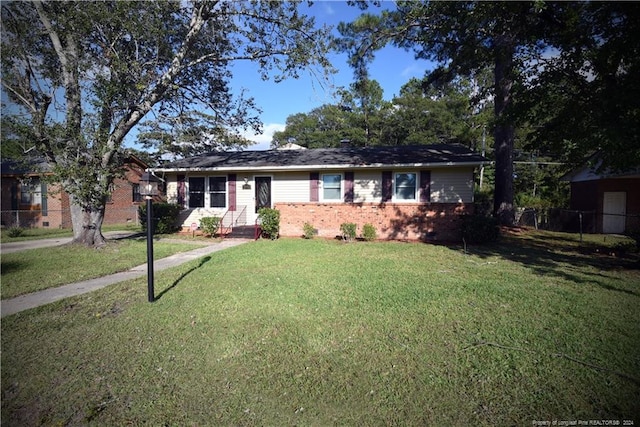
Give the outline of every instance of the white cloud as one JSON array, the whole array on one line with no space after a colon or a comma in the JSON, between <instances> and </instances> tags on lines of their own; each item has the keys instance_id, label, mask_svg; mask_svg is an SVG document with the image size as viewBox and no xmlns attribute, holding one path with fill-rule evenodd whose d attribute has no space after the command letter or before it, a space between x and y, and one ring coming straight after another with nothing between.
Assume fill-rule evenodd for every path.
<instances>
[{"instance_id":1,"label":"white cloud","mask_svg":"<svg viewBox=\"0 0 640 427\"><path fill-rule=\"evenodd\" d=\"M412 64L403 69L403 70L400 75L404 78L416 76L422 76L424 72L424 67L422 67L416 64Z\"/></svg>"},{"instance_id":2,"label":"white cloud","mask_svg":"<svg viewBox=\"0 0 640 427\"><path fill-rule=\"evenodd\" d=\"M271 142L274 132L279 131L283 131L286 125L277 123L272 123L263 125L263 134L255 134L250 130L243 133L242 136L249 140L254 142L255 145L252 145L248 147L251 150L265 150L270 149Z\"/></svg>"},{"instance_id":3,"label":"white cloud","mask_svg":"<svg viewBox=\"0 0 640 427\"><path fill-rule=\"evenodd\" d=\"M334 15L335 13L334 9L333 9L329 3L330 2L322 2L323 7L324 11L327 15Z\"/></svg>"}]
</instances>

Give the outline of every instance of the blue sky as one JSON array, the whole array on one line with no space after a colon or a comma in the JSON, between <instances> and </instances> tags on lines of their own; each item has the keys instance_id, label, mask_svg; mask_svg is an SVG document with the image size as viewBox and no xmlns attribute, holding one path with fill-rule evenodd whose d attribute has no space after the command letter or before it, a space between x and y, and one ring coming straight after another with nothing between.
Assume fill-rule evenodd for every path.
<instances>
[{"instance_id":1,"label":"blue sky","mask_svg":"<svg viewBox=\"0 0 640 427\"><path fill-rule=\"evenodd\" d=\"M324 104L336 103L338 100L334 96L335 90L340 87L347 88L353 81L353 70L348 66L346 54L331 53L329 57L337 73L331 76L329 82L321 82L309 72L301 72L298 79L287 79L279 83L271 81L263 81L260 77L256 63L242 62L232 64L233 79L230 84L234 94L238 95L243 88L247 95L254 98L258 107L262 109L260 116L263 126L263 134L255 135L251 132L243 136L256 143L248 148L254 150L269 149L273 132L284 129L287 117L297 113L305 113ZM376 53L376 57L369 69L370 77L378 81L384 91L384 99L389 100L399 93L400 88L412 77L422 77L427 70L432 68L433 64L425 60L416 60L413 53L389 46ZM301 6L304 13L314 16L318 26L325 24L334 27L334 33L338 36L337 27L340 22L351 22L363 12L359 8L347 5L345 1L325 1L315 1L312 7ZM139 148L136 143L137 130L135 127L125 138L125 145ZM372 6L367 12L376 13L385 8L390 9L394 7L393 1L383 1L380 8ZM2 105L9 111L13 107L2 90Z\"/></svg>"},{"instance_id":2,"label":"blue sky","mask_svg":"<svg viewBox=\"0 0 640 427\"><path fill-rule=\"evenodd\" d=\"M287 117L297 113L306 113L319 106L338 101L332 96L336 88L349 86L353 81L353 71L347 63L347 54L332 53L329 58L338 72L330 78L329 85L324 86L308 72L302 72L299 79L287 79L282 82L262 81L257 71L256 65L249 63L234 64L232 86L236 92L242 88L247 89L247 96L252 96L263 111L260 116L264 131L262 135L244 134L247 138L258 143L248 149L269 149L272 132L284 129ZM371 65L369 70L371 78L379 82L384 91L384 99L390 100L411 77L422 77L427 70L432 68L433 64L425 60L416 60L413 53L389 46L376 53L376 60ZM311 8L304 8L305 12L314 16L318 25L326 24L334 27L334 32L338 35L336 27L342 21L350 22L363 12L358 8L347 5L345 1L316 1ZM382 2L382 8L390 8L394 6L391 1ZM371 6L369 13L376 13L381 9Z\"/></svg>"}]
</instances>

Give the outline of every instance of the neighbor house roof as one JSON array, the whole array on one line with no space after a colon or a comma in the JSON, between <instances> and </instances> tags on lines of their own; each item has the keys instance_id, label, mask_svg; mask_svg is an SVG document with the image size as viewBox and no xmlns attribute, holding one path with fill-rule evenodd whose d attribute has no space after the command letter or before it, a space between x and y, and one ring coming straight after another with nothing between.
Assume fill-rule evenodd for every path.
<instances>
[{"instance_id":1,"label":"neighbor house roof","mask_svg":"<svg viewBox=\"0 0 640 427\"><path fill-rule=\"evenodd\" d=\"M49 174L52 170L51 166L44 157L32 157L21 160L9 159L3 159L0 163L0 174L3 176L15 176L34 175ZM127 155L125 163L134 163L139 165L143 169L147 168L147 164L136 156L134 155Z\"/></svg>"},{"instance_id":2,"label":"neighbor house roof","mask_svg":"<svg viewBox=\"0 0 640 427\"><path fill-rule=\"evenodd\" d=\"M156 172L215 171L238 170L298 170L360 168L411 167L466 166L477 166L487 161L484 157L460 144L436 144L432 145L392 146L328 148L296 150L237 151L233 152L213 152L172 162L152 170Z\"/></svg>"},{"instance_id":3,"label":"neighbor house roof","mask_svg":"<svg viewBox=\"0 0 640 427\"><path fill-rule=\"evenodd\" d=\"M23 160L3 159L0 163L0 174L3 176L14 176L37 175L44 173L49 173L51 169L45 158L38 157L36 158L27 158Z\"/></svg>"},{"instance_id":4,"label":"neighbor house roof","mask_svg":"<svg viewBox=\"0 0 640 427\"><path fill-rule=\"evenodd\" d=\"M585 165L577 168L566 173L560 177L560 181L573 182L577 182L613 178L635 178L640 177L640 166L623 171L613 172L608 169L598 171L602 163L602 160L598 158L597 154L590 157Z\"/></svg>"}]
</instances>

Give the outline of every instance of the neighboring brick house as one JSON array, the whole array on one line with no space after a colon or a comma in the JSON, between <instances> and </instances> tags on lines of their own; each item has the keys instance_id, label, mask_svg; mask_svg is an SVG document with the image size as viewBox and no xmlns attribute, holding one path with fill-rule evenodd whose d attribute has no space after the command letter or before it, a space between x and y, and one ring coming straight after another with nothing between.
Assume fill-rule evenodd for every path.
<instances>
[{"instance_id":1,"label":"neighboring brick house","mask_svg":"<svg viewBox=\"0 0 640 427\"><path fill-rule=\"evenodd\" d=\"M640 167L623 173L595 172L597 165L593 168L586 166L575 170L565 175L560 179L570 182L570 209L586 213L583 217L583 228L597 233L612 234L620 234L640 231Z\"/></svg>"},{"instance_id":2,"label":"neighboring brick house","mask_svg":"<svg viewBox=\"0 0 640 427\"><path fill-rule=\"evenodd\" d=\"M273 207L281 213L280 234L284 236L301 236L304 223L312 224L320 236L333 237L340 234L340 224L347 222L357 223L359 233L366 222L376 226L379 239L456 240L460 238L459 216L473 211L474 170L486 161L482 156L459 144L428 145L384 147L270 150L262 151L214 152L173 162L152 170L166 180L167 200L184 206L181 224L184 228L199 224L199 219L205 216L229 217L234 225L255 224L259 207Z\"/></svg>"},{"instance_id":3,"label":"neighboring brick house","mask_svg":"<svg viewBox=\"0 0 640 427\"><path fill-rule=\"evenodd\" d=\"M49 174L47 163L40 161L32 161L32 168L25 168L22 164L9 160L4 160L1 165L1 202L0 206L2 226L68 228L72 227L68 193L62 191L59 184L49 182L43 178ZM105 212L104 224L138 223L138 206L144 202L139 193L139 180L147 165L135 156L129 156L125 163L124 176L115 179L112 185L112 193L106 205Z\"/></svg>"}]
</instances>

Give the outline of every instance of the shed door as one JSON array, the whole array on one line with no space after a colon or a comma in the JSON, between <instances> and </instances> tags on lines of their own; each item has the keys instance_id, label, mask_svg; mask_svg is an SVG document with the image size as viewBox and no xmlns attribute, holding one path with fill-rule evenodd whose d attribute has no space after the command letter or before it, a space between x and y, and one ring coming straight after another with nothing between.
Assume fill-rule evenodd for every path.
<instances>
[{"instance_id":1,"label":"shed door","mask_svg":"<svg viewBox=\"0 0 640 427\"><path fill-rule=\"evenodd\" d=\"M617 234L624 233L626 220L626 192L604 192L603 203L603 233L612 234Z\"/></svg>"},{"instance_id":2,"label":"shed door","mask_svg":"<svg viewBox=\"0 0 640 427\"><path fill-rule=\"evenodd\" d=\"M271 177L255 177L255 212L257 213L259 209L264 207L271 208Z\"/></svg>"}]
</instances>

